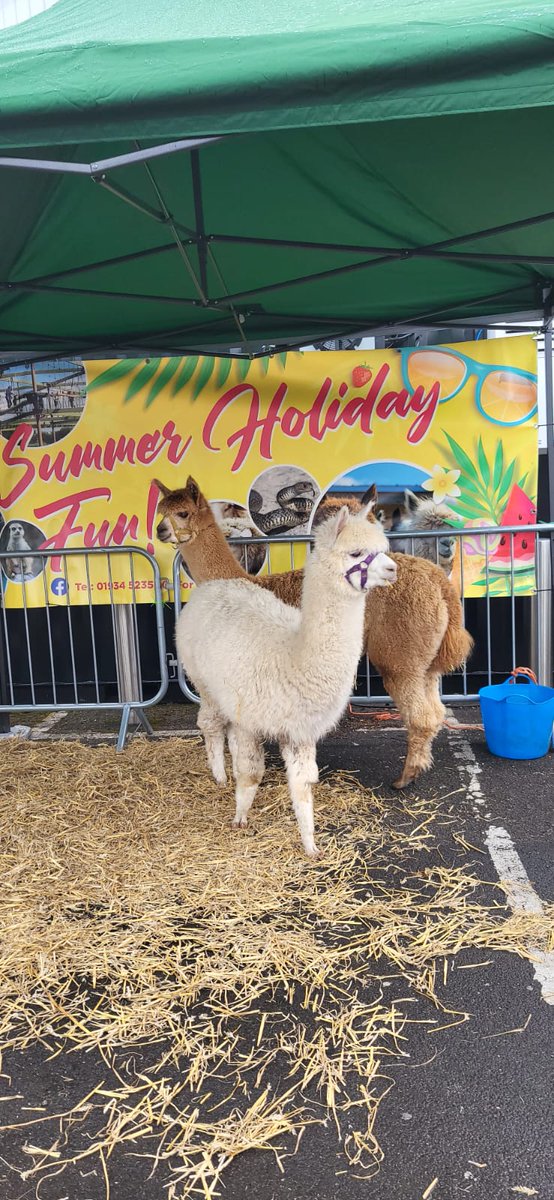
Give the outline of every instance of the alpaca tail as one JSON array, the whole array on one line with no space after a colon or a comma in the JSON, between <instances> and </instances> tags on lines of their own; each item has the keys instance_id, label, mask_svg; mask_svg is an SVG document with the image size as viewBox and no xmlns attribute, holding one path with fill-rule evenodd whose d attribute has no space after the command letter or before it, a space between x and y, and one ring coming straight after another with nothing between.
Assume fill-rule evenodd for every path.
<instances>
[{"instance_id":1,"label":"alpaca tail","mask_svg":"<svg viewBox=\"0 0 554 1200\"><path fill-rule=\"evenodd\" d=\"M473 646L473 639L463 625L463 611L461 602L454 588L447 578L443 573L441 580L442 595L448 611L448 625L441 644L431 669L442 674L450 673L462 666L471 653Z\"/></svg>"}]
</instances>

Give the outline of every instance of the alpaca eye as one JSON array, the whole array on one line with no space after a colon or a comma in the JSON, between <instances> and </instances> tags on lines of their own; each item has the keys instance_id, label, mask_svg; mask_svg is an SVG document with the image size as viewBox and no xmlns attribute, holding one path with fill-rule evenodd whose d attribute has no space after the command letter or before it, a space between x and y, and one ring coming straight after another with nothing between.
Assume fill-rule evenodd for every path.
<instances>
[{"instance_id":1,"label":"alpaca eye","mask_svg":"<svg viewBox=\"0 0 554 1200\"><path fill-rule=\"evenodd\" d=\"M361 557L363 553L361 550L358 550L353 552L349 552L349 556L353 558L357 558Z\"/></svg>"},{"instance_id":2,"label":"alpaca eye","mask_svg":"<svg viewBox=\"0 0 554 1200\"><path fill-rule=\"evenodd\" d=\"M176 514L178 518L183 519L183 520L187 519L189 515L187 511L181 511Z\"/></svg>"}]
</instances>

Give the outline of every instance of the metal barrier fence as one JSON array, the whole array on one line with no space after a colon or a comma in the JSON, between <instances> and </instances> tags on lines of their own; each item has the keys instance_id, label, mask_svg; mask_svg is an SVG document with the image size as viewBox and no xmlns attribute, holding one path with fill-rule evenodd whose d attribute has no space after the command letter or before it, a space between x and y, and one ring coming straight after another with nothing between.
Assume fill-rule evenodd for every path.
<instances>
[{"instance_id":1,"label":"metal barrier fence","mask_svg":"<svg viewBox=\"0 0 554 1200\"><path fill-rule=\"evenodd\" d=\"M441 693L443 700L453 702L476 701L479 687L504 679L516 665L530 665L541 683L550 685L552 681L552 554L554 524L425 531L387 533L392 551L400 543L404 552L427 558L438 564L448 552L446 542L455 544L452 578L458 585L462 600L464 622L476 644L470 661L462 671L444 678ZM242 548L243 565L248 566L247 557L258 544L266 547L266 567L270 574L272 548L288 546L290 569L296 567L295 548L313 543L311 537L260 538L230 539L230 545ZM361 706L382 705L390 701L377 674L367 659L360 663L356 688L351 700ZM174 590L176 619L181 611L182 563L178 554L174 562ZM199 700L178 663L178 681L185 696L193 703ZM478 586L482 594L476 597L463 597L467 584L473 581L477 562L480 567ZM535 589L531 595L519 594L531 586ZM506 580L506 595L501 595L502 580Z\"/></svg>"},{"instance_id":2,"label":"metal barrier fence","mask_svg":"<svg viewBox=\"0 0 554 1200\"><path fill-rule=\"evenodd\" d=\"M144 710L156 704L167 691L168 681L160 572L157 563L144 549L125 547L105 549L33 550L23 558L15 552L0 552L0 578L4 584L8 577L8 562L22 565L16 580L21 589L21 608L6 607L4 585L0 590L0 713L37 711L114 710L121 712L117 749L124 747L131 717L151 735L152 731ZM151 607L137 603L136 556L149 563L148 590L154 604L157 645L151 694L147 694L145 657L152 649L139 637L140 611ZM131 597L129 602L96 605L90 567L96 559L104 563L105 580L101 585L104 590L114 594L114 574L125 570L125 595ZM75 591L68 575L68 561L71 557L83 560L83 583L79 585L79 603L70 600ZM58 559L61 567L56 573L56 589L51 599L45 568L47 560ZM28 590L40 577L42 585L41 607L30 604ZM25 560L41 560L40 568L25 572Z\"/></svg>"}]
</instances>

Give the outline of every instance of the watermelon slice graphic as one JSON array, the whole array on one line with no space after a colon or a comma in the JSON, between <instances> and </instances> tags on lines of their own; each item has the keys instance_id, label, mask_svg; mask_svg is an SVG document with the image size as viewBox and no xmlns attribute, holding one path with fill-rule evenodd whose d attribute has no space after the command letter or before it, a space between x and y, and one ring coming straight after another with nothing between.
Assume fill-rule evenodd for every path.
<instances>
[{"instance_id":1,"label":"watermelon slice graphic","mask_svg":"<svg viewBox=\"0 0 554 1200\"><path fill-rule=\"evenodd\" d=\"M524 571L533 567L535 559L535 534L519 534L515 533L511 539L509 535L502 535L499 544L489 558L489 567L492 572L506 573L511 571L511 541L513 546L514 571ZM500 523L500 527L534 524L536 517L536 506L517 484L511 490L507 504Z\"/></svg>"}]
</instances>

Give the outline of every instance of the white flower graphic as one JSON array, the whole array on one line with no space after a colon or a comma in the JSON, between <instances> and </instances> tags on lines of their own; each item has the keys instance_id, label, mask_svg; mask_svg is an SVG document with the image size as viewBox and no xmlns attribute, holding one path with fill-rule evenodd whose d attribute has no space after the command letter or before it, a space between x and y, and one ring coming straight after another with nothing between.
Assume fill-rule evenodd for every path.
<instances>
[{"instance_id":1,"label":"white flower graphic","mask_svg":"<svg viewBox=\"0 0 554 1200\"><path fill-rule=\"evenodd\" d=\"M460 488L456 485L461 473L461 470L449 470L439 465L435 465L429 478L423 481L422 486L426 491L432 492L434 502L439 504L448 498L455 499L461 495Z\"/></svg>"}]
</instances>

